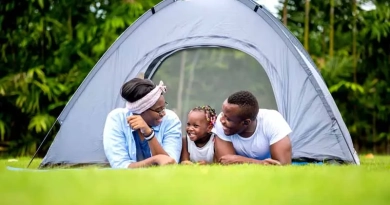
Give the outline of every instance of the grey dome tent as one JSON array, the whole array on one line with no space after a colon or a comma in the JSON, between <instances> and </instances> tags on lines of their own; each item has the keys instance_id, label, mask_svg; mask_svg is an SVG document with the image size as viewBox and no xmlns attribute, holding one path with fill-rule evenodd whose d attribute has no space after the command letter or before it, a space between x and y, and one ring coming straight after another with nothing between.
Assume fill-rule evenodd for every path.
<instances>
[{"instance_id":1,"label":"grey dome tent","mask_svg":"<svg viewBox=\"0 0 390 205\"><path fill-rule=\"evenodd\" d=\"M55 166L74 166L83 164L108 165L103 149L102 134L106 116L112 109L125 106L119 94L120 88L123 83L139 75L158 83L162 79L167 86L166 99L170 108L176 112L183 122L186 122L186 114L194 105L210 104L219 112L223 101L234 91L249 90L255 94L262 108L277 109L285 118L292 128L293 160L313 161L336 160L346 163L360 164L349 133L340 113L326 85L314 63L299 41L268 11L260 5L250 0L190 0L186 1L166 0L161 2L142 15L139 19L126 29L100 59L76 91L57 119L60 127L39 168Z\"/></svg>"}]
</instances>

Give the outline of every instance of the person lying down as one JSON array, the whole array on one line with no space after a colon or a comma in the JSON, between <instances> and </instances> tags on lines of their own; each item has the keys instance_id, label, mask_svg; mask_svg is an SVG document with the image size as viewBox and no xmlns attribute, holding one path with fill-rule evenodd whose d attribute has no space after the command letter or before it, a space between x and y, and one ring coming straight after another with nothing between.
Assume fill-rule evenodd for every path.
<instances>
[{"instance_id":1,"label":"person lying down","mask_svg":"<svg viewBox=\"0 0 390 205\"><path fill-rule=\"evenodd\" d=\"M214 109L207 105L205 106L199 106L192 109L188 114L188 120L186 130L187 135L183 137L183 145L181 155L181 164L191 164L196 163L204 165L209 164L215 162L214 153L214 133L211 132L214 126L217 117Z\"/></svg>"},{"instance_id":2,"label":"person lying down","mask_svg":"<svg viewBox=\"0 0 390 205\"><path fill-rule=\"evenodd\" d=\"M175 164L179 162L182 147L181 130L181 122L178 117L173 111L166 109L166 103L164 95L166 88L162 81L156 86L152 81L145 79L134 78L124 84L121 89L121 95L123 99L127 101L125 108L117 108L113 110L107 115L103 135L103 145L106 156L112 168L134 168L147 167L157 165L164 165Z\"/></svg>"}]
</instances>

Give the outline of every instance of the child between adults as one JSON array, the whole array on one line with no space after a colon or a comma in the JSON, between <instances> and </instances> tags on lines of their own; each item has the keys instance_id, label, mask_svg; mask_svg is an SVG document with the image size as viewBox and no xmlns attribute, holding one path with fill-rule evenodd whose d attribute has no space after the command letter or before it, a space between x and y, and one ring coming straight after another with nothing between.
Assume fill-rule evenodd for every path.
<instances>
[{"instance_id":1,"label":"child between adults","mask_svg":"<svg viewBox=\"0 0 390 205\"><path fill-rule=\"evenodd\" d=\"M214 109L207 105L201 107L199 106L192 109L188 114L188 120L186 128L187 135L183 139L183 146L181 154L181 164L190 164L197 163L202 165L206 164L210 164L214 162L214 133L211 132L217 117Z\"/></svg>"}]
</instances>

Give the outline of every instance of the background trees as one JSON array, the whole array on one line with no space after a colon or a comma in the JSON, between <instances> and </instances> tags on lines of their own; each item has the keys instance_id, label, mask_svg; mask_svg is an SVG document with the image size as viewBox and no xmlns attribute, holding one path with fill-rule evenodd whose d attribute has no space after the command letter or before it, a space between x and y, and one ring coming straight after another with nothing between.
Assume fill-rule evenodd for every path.
<instances>
[{"instance_id":1,"label":"background trees","mask_svg":"<svg viewBox=\"0 0 390 205\"><path fill-rule=\"evenodd\" d=\"M389 2L384 0L366 1L329 0L325 1L310 1L309 16L305 15L308 0L283 0L287 11L285 10L287 26L301 42L306 42L303 38L308 36L308 49L310 54L319 68L339 108L353 138L356 148L361 151L369 150L369 151L390 153L390 130L389 123L390 107L389 70L390 54L390 11ZM309 22L307 29L303 29L305 22ZM366 10L368 4L374 10ZM283 17L282 7L279 13Z\"/></svg>"},{"instance_id":2,"label":"background trees","mask_svg":"<svg viewBox=\"0 0 390 205\"><path fill-rule=\"evenodd\" d=\"M81 2L76 0L35 0L27 1L5 0L0 4L0 104L0 150L11 155L24 155L34 153L36 147L53 123L71 96L88 73L106 50L127 27L148 9L160 1L104 0L86 0Z\"/></svg>"},{"instance_id":3,"label":"background trees","mask_svg":"<svg viewBox=\"0 0 390 205\"><path fill-rule=\"evenodd\" d=\"M2 0L0 7L0 148L0 154L19 155L27 155L32 154L71 96L88 73L107 49L126 28L144 12L160 1L156 0L86 0L81 2L74 0L32 0L28 2L12 0ZM305 46L320 69L351 133L356 147L360 151L390 152L390 129L388 117L390 113L390 89L389 85L390 75L389 67L390 61L390 6L387 0L365 1L330 0L324 1L294 0L281 0L280 19ZM373 10L363 10L361 5L370 2L377 7Z\"/></svg>"}]
</instances>

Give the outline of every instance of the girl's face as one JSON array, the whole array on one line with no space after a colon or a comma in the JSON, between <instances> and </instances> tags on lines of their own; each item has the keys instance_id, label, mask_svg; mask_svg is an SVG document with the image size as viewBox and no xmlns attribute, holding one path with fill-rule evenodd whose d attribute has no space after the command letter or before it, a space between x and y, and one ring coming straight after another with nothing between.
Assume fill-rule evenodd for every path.
<instances>
[{"instance_id":1,"label":"girl's face","mask_svg":"<svg viewBox=\"0 0 390 205\"><path fill-rule=\"evenodd\" d=\"M205 111L196 110L195 111L191 111L188 115L188 120L186 130L187 134L189 137L191 141L196 141L203 138L208 136L208 133L210 133L212 129L212 125L207 121Z\"/></svg>"}]
</instances>

